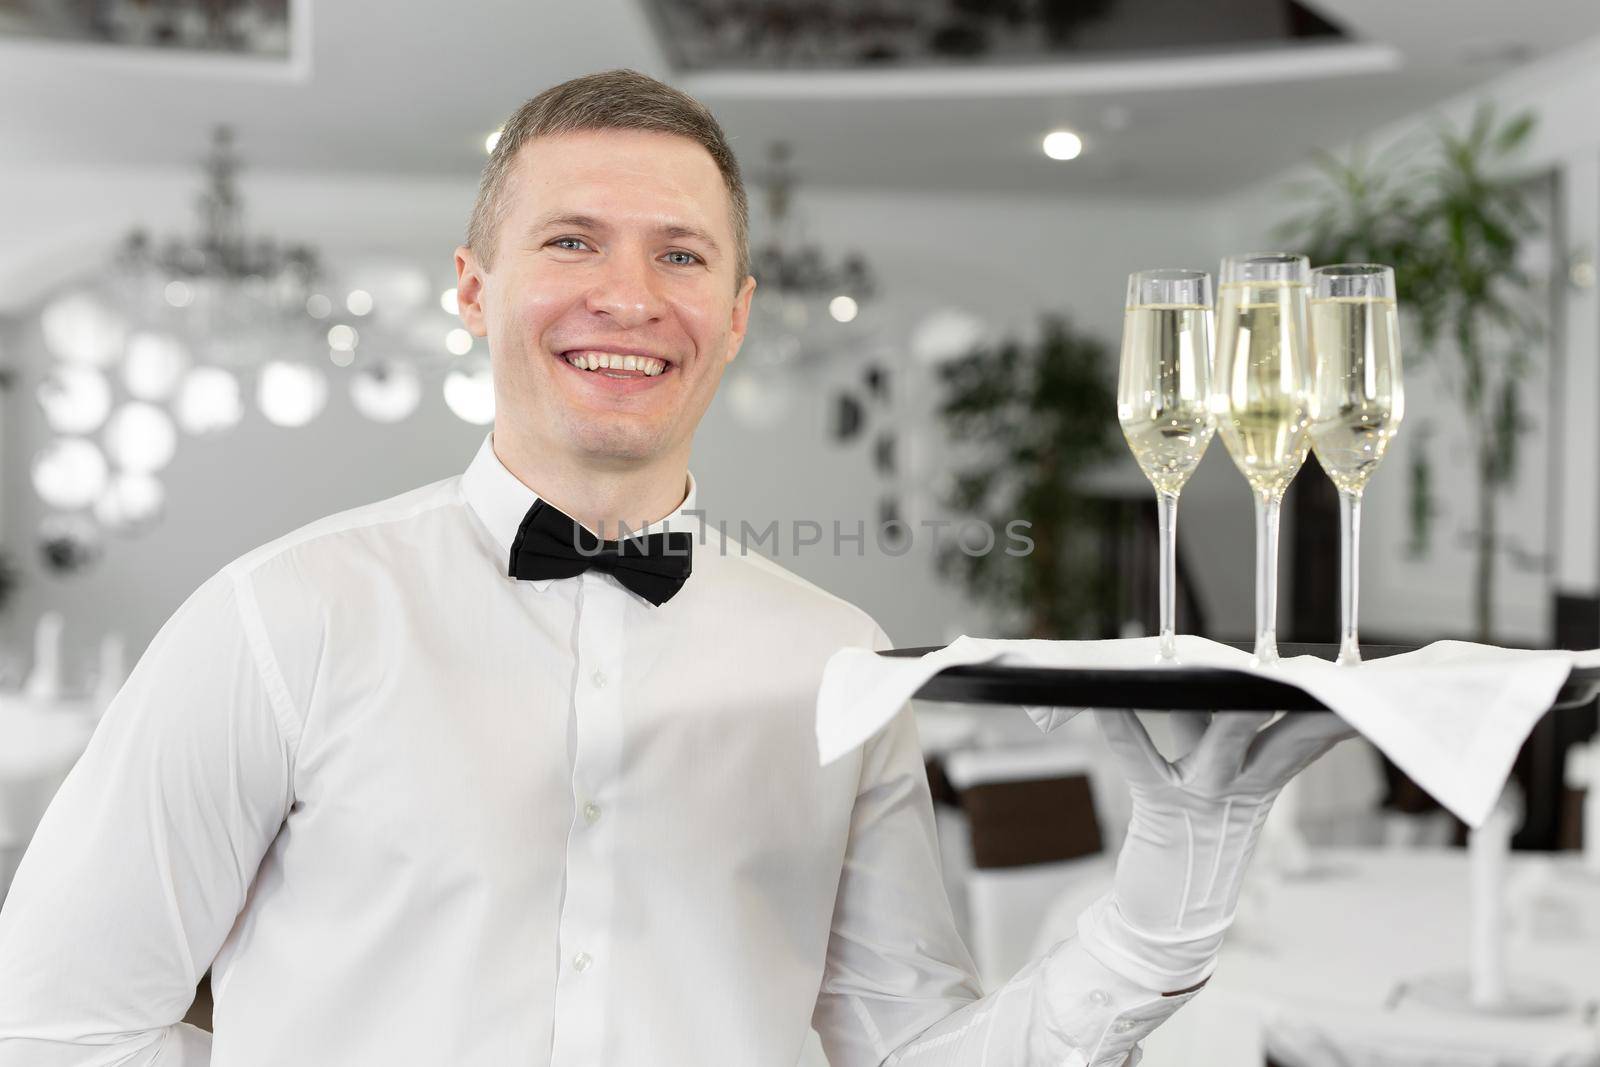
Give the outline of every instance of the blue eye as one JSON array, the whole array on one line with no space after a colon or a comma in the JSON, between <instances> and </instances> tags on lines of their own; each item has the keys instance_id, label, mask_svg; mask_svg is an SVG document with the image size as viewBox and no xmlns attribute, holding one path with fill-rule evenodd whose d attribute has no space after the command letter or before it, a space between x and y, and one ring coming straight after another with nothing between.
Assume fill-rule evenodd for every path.
<instances>
[{"instance_id":1,"label":"blue eye","mask_svg":"<svg viewBox=\"0 0 1600 1067\"><path fill-rule=\"evenodd\" d=\"M565 247L565 243L569 243L586 246L586 243L583 239L575 237L562 237L551 240L550 244Z\"/></svg>"},{"instance_id":2,"label":"blue eye","mask_svg":"<svg viewBox=\"0 0 1600 1067\"><path fill-rule=\"evenodd\" d=\"M687 257L682 260L674 260L673 262L678 265L691 265L695 263L702 262L701 257L693 253L681 250L677 250L667 253L667 257Z\"/></svg>"}]
</instances>

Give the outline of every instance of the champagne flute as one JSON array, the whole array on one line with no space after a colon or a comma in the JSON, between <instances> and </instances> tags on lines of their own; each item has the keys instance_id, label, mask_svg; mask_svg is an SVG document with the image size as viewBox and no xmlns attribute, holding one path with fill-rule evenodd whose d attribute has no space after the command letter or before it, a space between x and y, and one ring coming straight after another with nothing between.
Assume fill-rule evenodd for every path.
<instances>
[{"instance_id":1,"label":"champagne flute","mask_svg":"<svg viewBox=\"0 0 1600 1067\"><path fill-rule=\"evenodd\" d=\"M1404 405L1397 309L1392 268L1374 264L1341 264L1314 269L1309 307L1310 334L1315 361L1310 433L1314 451L1339 492L1341 523L1341 640L1338 662L1349 666L1360 662L1357 628L1360 510L1363 491L1403 419Z\"/></svg>"},{"instance_id":2,"label":"champagne flute","mask_svg":"<svg viewBox=\"0 0 1600 1067\"><path fill-rule=\"evenodd\" d=\"M1158 496L1160 548L1160 661L1175 662L1175 553L1178 497L1213 437L1215 424L1210 405L1210 344L1213 324L1211 276L1203 271L1162 269L1137 272L1129 276L1118 386L1118 420L1130 448Z\"/></svg>"},{"instance_id":3,"label":"champagne flute","mask_svg":"<svg viewBox=\"0 0 1600 1067\"><path fill-rule=\"evenodd\" d=\"M1213 399L1218 431L1235 463L1253 490L1256 525L1255 663L1276 663L1277 568L1279 517L1283 494L1307 455L1311 384L1306 321L1309 265L1305 256L1277 252L1228 257L1222 265L1213 385Z\"/></svg>"}]
</instances>

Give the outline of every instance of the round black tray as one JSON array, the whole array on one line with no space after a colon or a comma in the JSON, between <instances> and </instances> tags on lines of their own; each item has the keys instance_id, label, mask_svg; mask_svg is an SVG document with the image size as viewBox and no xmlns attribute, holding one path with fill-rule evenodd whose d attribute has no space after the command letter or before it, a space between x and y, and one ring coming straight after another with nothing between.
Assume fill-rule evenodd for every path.
<instances>
[{"instance_id":1,"label":"round black tray","mask_svg":"<svg viewBox=\"0 0 1600 1067\"><path fill-rule=\"evenodd\" d=\"M1326 706L1295 686L1224 668L1179 666L1142 669L1085 669L1014 667L979 664L947 668L927 681L915 695L915 699L946 702L1194 711L1237 710L1326 711ZM1584 706L1600 695L1600 668L1574 668L1557 696L1553 708ZM1331 660L1337 657L1338 645L1285 643L1278 647L1283 658L1310 654ZM1408 646L1362 645L1362 660L1371 660L1414 650ZM938 646L886 650L880 655L916 658L938 650ZM1249 652L1248 645L1226 642Z\"/></svg>"}]
</instances>

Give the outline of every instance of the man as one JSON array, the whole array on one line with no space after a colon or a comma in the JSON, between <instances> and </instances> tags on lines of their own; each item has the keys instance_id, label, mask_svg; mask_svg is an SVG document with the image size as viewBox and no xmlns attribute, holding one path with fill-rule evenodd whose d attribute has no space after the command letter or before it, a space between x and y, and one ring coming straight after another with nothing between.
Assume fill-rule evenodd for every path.
<instances>
[{"instance_id":1,"label":"man","mask_svg":"<svg viewBox=\"0 0 1600 1067\"><path fill-rule=\"evenodd\" d=\"M817 766L812 710L823 662L838 647L888 644L867 615L723 539L699 520L688 460L693 432L744 338L755 281L748 276L745 198L735 161L714 119L696 102L645 76L618 70L555 86L513 116L486 168L467 243L456 252L462 318L492 351L497 426L463 475L316 523L237 560L197 590L154 639L41 824L0 919L0 1067L340 1067L562 1065L793 1065L814 1025L833 1064L1117 1064L1209 975L1257 827L1281 784L1343 730L1306 718L1261 732L1259 716L1221 716L1176 768L1159 757L1131 716L1103 720L1136 789L1136 811L1113 891L1082 919L1081 933L983 997L941 891L926 780L909 710L850 759ZM215 1037L178 1023L206 967L213 973Z\"/></svg>"}]
</instances>

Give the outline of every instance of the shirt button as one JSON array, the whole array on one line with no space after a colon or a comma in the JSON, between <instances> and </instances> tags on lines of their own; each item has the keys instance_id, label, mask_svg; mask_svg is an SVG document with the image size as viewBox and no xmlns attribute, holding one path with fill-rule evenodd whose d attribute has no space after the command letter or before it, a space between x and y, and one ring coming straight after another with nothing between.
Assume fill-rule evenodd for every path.
<instances>
[{"instance_id":1,"label":"shirt button","mask_svg":"<svg viewBox=\"0 0 1600 1067\"><path fill-rule=\"evenodd\" d=\"M573 957L572 964L574 969L580 973L584 972L589 968L593 961L591 956L585 952L579 952Z\"/></svg>"},{"instance_id":2,"label":"shirt button","mask_svg":"<svg viewBox=\"0 0 1600 1067\"><path fill-rule=\"evenodd\" d=\"M601 670L596 669L591 676L591 682L595 688L604 688L607 684L608 679L605 673Z\"/></svg>"},{"instance_id":3,"label":"shirt button","mask_svg":"<svg viewBox=\"0 0 1600 1067\"><path fill-rule=\"evenodd\" d=\"M1098 1007L1105 1007L1109 1005L1110 1001L1108 994L1101 990L1095 989L1089 995L1089 999L1091 1003Z\"/></svg>"},{"instance_id":4,"label":"shirt button","mask_svg":"<svg viewBox=\"0 0 1600 1067\"><path fill-rule=\"evenodd\" d=\"M601 810L598 805L592 802L587 802L582 809L583 816L587 824L592 825L597 822L601 815Z\"/></svg>"}]
</instances>

